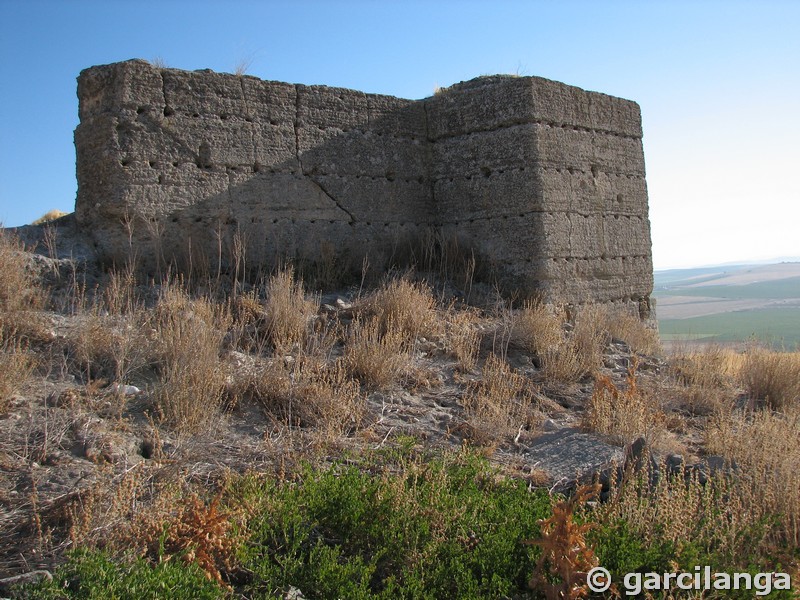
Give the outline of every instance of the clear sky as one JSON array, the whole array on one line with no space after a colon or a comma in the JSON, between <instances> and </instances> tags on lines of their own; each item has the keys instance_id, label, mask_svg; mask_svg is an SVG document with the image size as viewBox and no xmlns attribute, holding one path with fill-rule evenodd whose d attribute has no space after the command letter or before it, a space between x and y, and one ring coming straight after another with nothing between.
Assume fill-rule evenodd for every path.
<instances>
[{"instance_id":1,"label":"clear sky","mask_svg":"<svg viewBox=\"0 0 800 600\"><path fill-rule=\"evenodd\" d=\"M335 85L410 98L428 97L436 88L492 72L536 75L638 101L642 109L655 267L664 268L800 255L800 0L724 1L525 1L290 1L0 0L0 218L8 227L28 223L50 209L73 211L76 191L73 131L77 123L76 77L82 68L131 58L160 59L170 67L233 72L239 64L250 64L246 72L257 77L300 83Z\"/></svg>"}]
</instances>

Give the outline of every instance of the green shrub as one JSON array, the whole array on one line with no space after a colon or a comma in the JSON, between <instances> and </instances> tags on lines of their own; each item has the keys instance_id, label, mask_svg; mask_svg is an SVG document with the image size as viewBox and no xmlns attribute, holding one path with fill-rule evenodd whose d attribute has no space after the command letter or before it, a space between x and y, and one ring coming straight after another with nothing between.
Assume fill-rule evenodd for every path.
<instances>
[{"instance_id":1,"label":"green shrub","mask_svg":"<svg viewBox=\"0 0 800 600\"><path fill-rule=\"evenodd\" d=\"M499 597L524 591L538 551L520 542L539 534L538 520L547 516L551 508L547 492L529 492L525 483L499 479L484 462L470 455L427 462L410 462L400 474L387 469L381 475L371 475L356 468L337 465L325 470L307 468L300 478L301 483L252 482L241 501L262 503L250 525L251 536L242 558L245 568L255 573L248 593L271 595L295 585L309 597L386 598L478 598Z\"/></svg>"},{"instance_id":2,"label":"green shrub","mask_svg":"<svg viewBox=\"0 0 800 600\"><path fill-rule=\"evenodd\" d=\"M12 597L39 600L83 599L146 600L150 599L191 600L217 599L224 597L224 591L214 582L206 578L203 572L195 566L187 565L180 561L163 562L154 566L142 559L127 563L113 561L103 552L80 550L72 553L67 562L56 570L53 581L35 586L26 586L14 591Z\"/></svg>"}]
</instances>

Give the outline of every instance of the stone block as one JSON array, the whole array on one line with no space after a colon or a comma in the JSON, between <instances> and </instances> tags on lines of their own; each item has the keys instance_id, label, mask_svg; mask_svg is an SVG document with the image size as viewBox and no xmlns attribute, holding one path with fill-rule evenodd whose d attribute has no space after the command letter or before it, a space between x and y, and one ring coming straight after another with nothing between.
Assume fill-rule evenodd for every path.
<instances>
[{"instance_id":1,"label":"stone block","mask_svg":"<svg viewBox=\"0 0 800 600\"><path fill-rule=\"evenodd\" d=\"M652 265L640 113L637 103L534 77L490 76L456 84L420 102L332 87L298 85L220 73L157 68L142 60L84 69L78 83L81 122L75 133L78 184L77 219L107 261L123 261L134 245L145 269L164 259L185 266L230 259L234 235L244 236L251 262L264 268L288 259L314 263L332 252L337 263L358 274L365 255L376 270L419 254L419 244L432 234L459 240L460 247L474 251L490 278L511 294L538 295L552 302L613 302L637 305L652 291Z\"/></svg>"}]
</instances>

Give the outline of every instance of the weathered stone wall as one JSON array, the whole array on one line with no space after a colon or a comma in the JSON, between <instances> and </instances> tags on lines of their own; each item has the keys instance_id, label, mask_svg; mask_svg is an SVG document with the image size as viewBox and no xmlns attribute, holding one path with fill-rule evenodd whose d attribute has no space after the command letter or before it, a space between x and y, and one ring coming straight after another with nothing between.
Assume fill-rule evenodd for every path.
<instances>
[{"instance_id":1,"label":"weathered stone wall","mask_svg":"<svg viewBox=\"0 0 800 600\"><path fill-rule=\"evenodd\" d=\"M246 242L249 263L270 264L282 259L315 260L326 254L357 267L366 254L371 264L381 266L432 229L473 249L504 287L558 302L617 302L647 312L652 284L650 239L639 107L636 103L534 77L484 77L445 89L429 99L414 101L321 86L293 85L207 71L191 72L157 68L142 60L85 69L79 78L80 124L75 134L79 188L76 209L78 220L93 236L98 249L108 260L125 260L132 244L145 264L157 260L216 260L217 254L225 257L237 230Z\"/></svg>"}]
</instances>

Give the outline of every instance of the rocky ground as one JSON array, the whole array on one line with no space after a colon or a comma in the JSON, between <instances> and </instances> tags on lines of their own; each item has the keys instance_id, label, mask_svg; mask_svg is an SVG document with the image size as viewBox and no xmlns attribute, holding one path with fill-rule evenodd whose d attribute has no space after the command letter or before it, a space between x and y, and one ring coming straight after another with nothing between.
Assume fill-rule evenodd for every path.
<instances>
[{"instance_id":1,"label":"rocky ground","mask_svg":"<svg viewBox=\"0 0 800 600\"><path fill-rule=\"evenodd\" d=\"M146 370L127 380L91 375L91 366L76 360L76 345L97 313L73 306L78 289L108 285L108 276L91 264L91 250L74 231L69 217L59 225L55 240L46 226L16 231L34 252L24 258L49 293L45 307L29 313L28 350L38 357L36 371L14 388L0 422L0 578L38 569L50 569L76 540L101 540L134 510L146 507L147 494L129 493L132 485L156 488L163 482L210 487L230 473L285 470L305 459L322 462L357 456L360 451L403 444L445 449L474 445L508 474L556 490L567 490L576 480L602 473L613 463L620 464L649 452L666 464L695 464L707 471L720 462L705 456L702 431L710 411L691 399L675 365L657 352L634 352L629 343L609 335L605 340L595 372L567 382L544 377L540 359L513 336L508 327L515 312L481 299L477 284L473 291L478 350L474 365L467 368L455 357L447 334L417 337L413 344L412 372L379 389L362 386L363 407L351 425L331 431L291 422L258 403L229 393L221 411L201 428L186 432L160 420L155 398L156 374ZM491 432L492 425L481 428L465 397L482 382L487 356L500 354L512 373L522 378L530 410L508 431ZM628 438L593 432L585 414L599 380L605 378L615 390L626 390L635 367L635 385L657 405L659 416L650 430L628 432ZM247 352L227 346L222 354L229 389L275 361L295 361L291 352L282 355ZM364 289L343 289L315 297L318 320L347 327L356 317ZM330 348L329 360L345 353L339 341ZM156 289L140 291L144 297L157 295ZM729 397L744 399L735 389Z\"/></svg>"}]
</instances>

